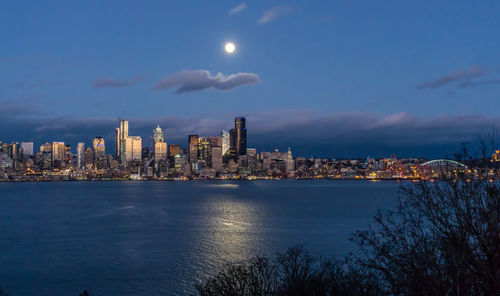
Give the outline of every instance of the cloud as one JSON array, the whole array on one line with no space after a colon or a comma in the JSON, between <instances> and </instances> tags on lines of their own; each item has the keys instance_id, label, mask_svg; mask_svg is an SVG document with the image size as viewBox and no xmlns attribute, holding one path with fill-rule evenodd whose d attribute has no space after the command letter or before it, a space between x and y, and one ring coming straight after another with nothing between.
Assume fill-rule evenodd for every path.
<instances>
[{"instance_id":1,"label":"cloud","mask_svg":"<svg viewBox=\"0 0 500 296\"><path fill-rule=\"evenodd\" d=\"M193 71L185 70L177 74L165 78L159 82L157 84L154 88L155 90L177 87L176 93L181 94L181 93L204 90L211 88L221 90L229 90L242 85L250 85L258 83L260 80L257 74L251 73L239 73L226 76L219 72L213 77L210 72L206 70L197 70Z\"/></svg>"},{"instance_id":2,"label":"cloud","mask_svg":"<svg viewBox=\"0 0 500 296\"><path fill-rule=\"evenodd\" d=\"M289 6L276 6L264 12L263 13L262 15L257 21L258 24L265 24L270 22L276 19L277 17L291 13L293 9Z\"/></svg>"},{"instance_id":3,"label":"cloud","mask_svg":"<svg viewBox=\"0 0 500 296\"><path fill-rule=\"evenodd\" d=\"M277 148L284 151L290 146L296 156L311 156L342 158L382 157L395 154L399 157L426 157L430 158L445 157L459 151L461 143L474 142L477 135L487 136L493 125L500 126L500 117L490 117L475 115L421 117L406 113L398 113L386 115L371 113L340 113L322 114L309 110L275 110L242 114L227 114L222 116L196 117L192 118L175 116L141 119L129 118L130 134L142 136L144 146L150 145L151 132L158 123L166 132L168 143L186 147L188 134L198 134L202 136L219 136L222 129L231 129L234 125L234 116L244 115L247 119L248 145L262 151L272 151ZM24 116L30 109L12 102L8 105L0 105L0 133L2 142L23 141L34 141L37 146L47 141L63 141L75 147L78 142L85 142L89 145L95 136L105 137L108 153L113 153L114 133L119 121L115 118L55 117L40 115L28 117Z\"/></svg>"},{"instance_id":4,"label":"cloud","mask_svg":"<svg viewBox=\"0 0 500 296\"><path fill-rule=\"evenodd\" d=\"M458 70L446 75L431 81L425 81L417 85L417 89L421 90L423 89L432 88L432 89L441 87L442 86L457 82L466 82L470 81L475 78L482 76L486 74L485 70L478 67L474 67L464 70Z\"/></svg>"},{"instance_id":5,"label":"cloud","mask_svg":"<svg viewBox=\"0 0 500 296\"><path fill-rule=\"evenodd\" d=\"M146 77L144 76L137 76L127 80L122 80L106 77L108 78L103 78L95 79L93 82L93 88L97 89L100 88L114 88L125 87L130 86L141 81Z\"/></svg>"},{"instance_id":6,"label":"cloud","mask_svg":"<svg viewBox=\"0 0 500 296\"><path fill-rule=\"evenodd\" d=\"M235 7L229 10L228 14L231 15L235 15L239 13L247 8L247 4L244 2L242 2L242 3Z\"/></svg>"},{"instance_id":7,"label":"cloud","mask_svg":"<svg viewBox=\"0 0 500 296\"><path fill-rule=\"evenodd\" d=\"M461 88L468 88L481 86L488 85L499 85L500 83L500 79L487 79L489 80L470 81L464 81L458 84L458 87Z\"/></svg>"}]
</instances>

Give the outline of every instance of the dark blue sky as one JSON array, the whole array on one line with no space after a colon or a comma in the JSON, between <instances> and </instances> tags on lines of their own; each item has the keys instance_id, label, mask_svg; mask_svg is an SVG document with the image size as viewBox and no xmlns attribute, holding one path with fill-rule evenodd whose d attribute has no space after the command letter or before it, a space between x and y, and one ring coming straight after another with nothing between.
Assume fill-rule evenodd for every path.
<instances>
[{"instance_id":1,"label":"dark blue sky","mask_svg":"<svg viewBox=\"0 0 500 296\"><path fill-rule=\"evenodd\" d=\"M149 1L4 1L0 13L0 141L42 141L63 140L70 143L89 142L94 135L103 135L110 141L117 117L129 118L132 132L147 139L157 122L167 129L167 140L184 144L188 133L217 134L220 128L230 128L235 115L246 115L249 119L249 145L264 149L291 147L301 155L344 156L389 155L393 153L438 156L459 149L460 142L473 141L477 135L487 136L493 125L499 123L500 97L500 1ZM224 53L223 44L232 40L238 48L234 56Z\"/></svg>"}]
</instances>

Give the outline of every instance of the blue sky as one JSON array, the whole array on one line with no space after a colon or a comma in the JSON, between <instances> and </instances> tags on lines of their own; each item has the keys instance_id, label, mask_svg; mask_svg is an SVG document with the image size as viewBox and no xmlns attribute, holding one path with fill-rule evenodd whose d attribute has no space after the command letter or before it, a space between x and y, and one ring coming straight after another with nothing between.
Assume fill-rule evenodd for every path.
<instances>
[{"instance_id":1,"label":"blue sky","mask_svg":"<svg viewBox=\"0 0 500 296\"><path fill-rule=\"evenodd\" d=\"M143 1L5 1L0 12L0 111L6 122L0 130L0 140L7 141L34 139L38 141L62 139L72 143L78 141L79 133L88 143L94 135L84 133L86 129L109 137L117 117L125 117L138 127L136 132L147 139L156 122L164 124L173 141L183 141L186 132L217 133L220 127L230 128L234 115L249 116L249 140L269 137L270 123L280 128L281 143L255 142L254 146L264 149L281 148L293 143L302 154L321 154L327 156L363 156L366 152L358 146L368 146L381 155L407 151L428 155L444 153L442 146L452 150L462 141L486 134L499 120L500 61L500 2L494 1ZM318 120L350 132L324 133L320 126L315 137L310 135ZM382 142L351 140L370 130L375 139L388 138ZM232 40L238 48L234 56L224 53L223 44ZM450 137L449 131L457 122L461 123L460 136ZM402 134L414 137L403 143L393 140ZM311 136L312 146L300 145L303 136ZM442 131L430 139L423 130ZM208 71L208 78L192 75L200 70ZM388 128L373 129L376 122L389 124ZM223 83L215 77L220 71L228 81ZM232 81L230 75L239 73L241 80ZM183 84L191 91L176 93ZM167 78L167 88L156 87ZM241 9L232 15L228 12L239 5ZM460 120L471 117L476 118L468 124ZM248 80L249 73L259 79ZM407 130L398 134L399 127ZM294 134L301 129L305 134Z\"/></svg>"}]
</instances>

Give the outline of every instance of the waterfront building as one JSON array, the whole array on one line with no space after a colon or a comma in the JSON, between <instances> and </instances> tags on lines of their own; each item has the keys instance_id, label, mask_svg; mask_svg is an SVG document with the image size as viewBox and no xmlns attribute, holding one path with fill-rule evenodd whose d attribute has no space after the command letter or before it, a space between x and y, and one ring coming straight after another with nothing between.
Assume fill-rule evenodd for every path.
<instances>
[{"instance_id":1,"label":"waterfront building","mask_svg":"<svg viewBox=\"0 0 500 296\"><path fill-rule=\"evenodd\" d=\"M80 169L83 167L84 167L84 158L85 144L81 142L77 144L77 168Z\"/></svg>"},{"instance_id":2,"label":"waterfront building","mask_svg":"<svg viewBox=\"0 0 500 296\"><path fill-rule=\"evenodd\" d=\"M23 157L26 159L33 155L34 154L33 147L33 142L21 142L21 147L23 151Z\"/></svg>"}]
</instances>

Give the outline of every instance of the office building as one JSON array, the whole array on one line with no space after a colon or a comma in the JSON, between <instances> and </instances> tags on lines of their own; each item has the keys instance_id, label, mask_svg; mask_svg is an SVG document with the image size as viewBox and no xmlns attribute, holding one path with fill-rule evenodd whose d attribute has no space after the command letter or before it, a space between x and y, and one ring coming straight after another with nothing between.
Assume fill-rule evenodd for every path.
<instances>
[{"instance_id":1,"label":"office building","mask_svg":"<svg viewBox=\"0 0 500 296\"><path fill-rule=\"evenodd\" d=\"M158 125L156 129L153 132L153 138L154 144L164 142L164 135L162 130L159 125Z\"/></svg>"},{"instance_id":2,"label":"office building","mask_svg":"<svg viewBox=\"0 0 500 296\"><path fill-rule=\"evenodd\" d=\"M79 169L84 167L84 160L85 144L81 142L77 144L77 168L79 168Z\"/></svg>"},{"instance_id":3,"label":"office building","mask_svg":"<svg viewBox=\"0 0 500 296\"><path fill-rule=\"evenodd\" d=\"M222 150L222 155L225 155L229 151L231 143L230 136L229 132L224 130L223 130L221 134L222 142L222 146L221 144Z\"/></svg>"},{"instance_id":4,"label":"office building","mask_svg":"<svg viewBox=\"0 0 500 296\"><path fill-rule=\"evenodd\" d=\"M66 147L64 143L65 142L53 142L52 145L52 166L55 167L63 167L65 162Z\"/></svg>"},{"instance_id":5,"label":"office building","mask_svg":"<svg viewBox=\"0 0 500 296\"><path fill-rule=\"evenodd\" d=\"M199 140L198 135L189 135L188 140L188 161L191 163L197 162L198 158L199 142Z\"/></svg>"},{"instance_id":6,"label":"office building","mask_svg":"<svg viewBox=\"0 0 500 296\"><path fill-rule=\"evenodd\" d=\"M180 152L180 145L174 144L173 144L168 147L169 155L169 156L174 157L176 155L180 154L181 150Z\"/></svg>"},{"instance_id":7,"label":"office building","mask_svg":"<svg viewBox=\"0 0 500 296\"><path fill-rule=\"evenodd\" d=\"M21 147L23 151L23 157L26 159L33 155L34 154L33 147L33 142L21 142Z\"/></svg>"},{"instance_id":8,"label":"office building","mask_svg":"<svg viewBox=\"0 0 500 296\"><path fill-rule=\"evenodd\" d=\"M247 139L246 122L245 117L236 117L235 119L234 140L235 150L236 156L245 155L246 155L247 143Z\"/></svg>"},{"instance_id":9,"label":"office building","mask_svg":"<svg viewBox=\"0 0 500 296\"><path fill-rule=\"evenodd\" d=\"M222 148L217 146L211 148L211 167L218 173L220 173L222 170L223 161L222 154Z\"/></svg>"},{"instance_id":10,"label":"office building","mask_svg":"<svg viewBox=\"0 0 500 296\"><path fill-rule=\"evenodd\" d=\"M93 142L94 156L96 159L100 157L105 156L105 142L103 138L98 136L94 138Z\"/></svg>"}]
</instances>

